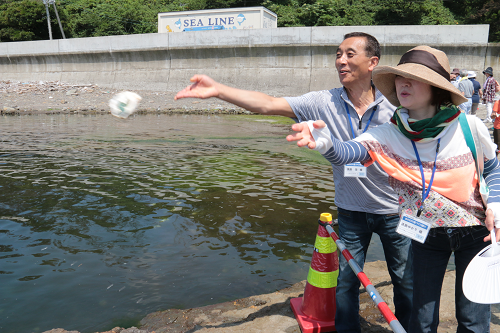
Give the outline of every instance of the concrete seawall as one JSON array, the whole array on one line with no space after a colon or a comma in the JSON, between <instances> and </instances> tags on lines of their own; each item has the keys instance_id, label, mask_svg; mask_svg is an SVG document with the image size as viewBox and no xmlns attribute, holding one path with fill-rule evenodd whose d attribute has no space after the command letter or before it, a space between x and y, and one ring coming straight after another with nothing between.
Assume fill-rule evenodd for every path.
<instances>
[{"instance_id":1,"label":"concrete seawall","mask_svg":"<svg viewBox=\"0 0 500 333\"><path fill-rule=\"evenodd\" d=\"M457 26L360 26L338 27L308 27L244 30L216 31L131 35L25 42L0 43L0 80L29 81L59 81L78 84L89 83L116 89L166 91L177 91L189 84L189 78L196 73L207 74L224 83L246 89L257 90L276 96L301 94L310 91L340 86L335 69L335 52L345 33L359 31L370 33L378 39L382 47L381 65L395 65L403 53L414 46L424 44L439 48L448 54L451 67L465 68L477 71L480 83L485 79L481 72L488 65L500 71L500 43L487 43L489 25Z\"/></svg>"}]
</instances>

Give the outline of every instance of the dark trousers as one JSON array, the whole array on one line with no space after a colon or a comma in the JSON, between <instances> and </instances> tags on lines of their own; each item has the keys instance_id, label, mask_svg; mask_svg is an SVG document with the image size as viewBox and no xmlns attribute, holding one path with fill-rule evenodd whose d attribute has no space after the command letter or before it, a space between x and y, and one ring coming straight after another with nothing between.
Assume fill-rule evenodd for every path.
<instances>
[{"instance_id":1,"label":"dark trousers","mask_svg":"<svg viewBox=\"0 0 500 333\"><path fill-rule=\"evenodd\" d=\"M472 115L476 115L477 111L477 110L479 103L472 103L472 105L470 113Z\"/></svg>"},{"instance_id":2,"label":"dark trousers","mask_svg":"<svg viewBox=\"0 0 500 333\"><path fill-rule=\"evenodd\" d=\"M403 328L408 329L411 311L413 290L412 283L413 273L411 255L411 239L397 233L396 230L399 220L398 214L383 215L345 210L338 207L339 237L362 269L373 233L378 233L383 247L388 269L393 284L395 313ZM359 294L360 282L349 266L345 258L340 254L339 261L340 269L336 291L336 308L335 325L338 333L361 333L359 314Z\"/></svg>"},{"instance_id":3,"label":"dark trousers","mask_svg":"<svg viewBox=\"0 0 500 333\"><path fill-rule=\"evenodd\" d=\"M493 132L494 142L497 146L497 150L499 150L500 148L500 129L493 129Z\"/></svg>"},{"instance_id":4,"label":"dark trousers","mask_svg":"<svg viewBox=\"0 0 500 333\"><path fill-rule=\"evenodd\" d=\"M464 296L462 288L463 275L469 263L478 252L489 244L482 240L489 233L486 227L478 226L476 227L446 228L436 228L431 230L424 244L412 240L414 275L413 308L408 333L436 333L439 322L439 310L442 285L449 258L454 252L456 270L455 293L456 316L458 324L457 333L489 333L490 319L490 305L473 303Z\"/></svg>"}]
</instances>

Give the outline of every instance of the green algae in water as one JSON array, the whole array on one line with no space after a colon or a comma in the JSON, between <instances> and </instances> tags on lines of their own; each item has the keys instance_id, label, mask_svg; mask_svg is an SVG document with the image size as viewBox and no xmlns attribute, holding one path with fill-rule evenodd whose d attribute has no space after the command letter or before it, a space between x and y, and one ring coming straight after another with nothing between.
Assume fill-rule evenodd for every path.
<instances>
[{"instance_id":1,"label":"green algae in water","mask_svg":"<svg viewBox=\"0 0 500 333\"><path fill-rule=\"evenodd\" d=\"M0 332L44 331L59 327L87 332L102 331L117 324L114 318L133 318L130 323L124 322L123 326L136 325L136 320L154 311L179 306L190 308L275 291L306 278L316 234L318 215L326 210L335 214L333 185L329 166L313 162L306 156L312 151L298 148L284 140L289 128L266 123L229 121L222 117L205 117L137 116L123 123L110 116L90 117L54 115L8 117L0 125L3 135L0 168L3 176L0 180L0 251L0 264L5 274L0 274L1 313Z\"/></svg>"}]
</instances>

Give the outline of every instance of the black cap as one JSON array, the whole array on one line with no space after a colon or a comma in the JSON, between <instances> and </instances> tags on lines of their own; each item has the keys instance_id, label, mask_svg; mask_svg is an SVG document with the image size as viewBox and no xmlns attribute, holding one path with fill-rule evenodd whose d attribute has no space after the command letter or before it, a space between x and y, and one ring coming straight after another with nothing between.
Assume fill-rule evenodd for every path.
<instances>
[{"instance_id":1,"label":"black cap","mask_svg":"<svg viewBox=\"0 0 500 333\"><path fill-rule=\"evenodd\" d=\"M493 71L492 67L487 67L483 72L483 74L488 74L492 76L493 76Z\"/></svg>"}]
</instances>

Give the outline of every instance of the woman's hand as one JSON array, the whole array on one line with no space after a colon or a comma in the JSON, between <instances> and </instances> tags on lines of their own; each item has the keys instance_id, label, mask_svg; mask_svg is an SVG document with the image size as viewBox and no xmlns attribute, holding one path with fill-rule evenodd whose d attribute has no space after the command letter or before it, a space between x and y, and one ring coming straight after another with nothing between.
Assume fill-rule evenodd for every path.
<instances>
[{"instance_id":1,"label":"woman's hand","mask_svg":"<svg viewBox=\"0 0 500 333\"><path fill-rule=\"evenodd\" d=\"M485 224L488 230L491 231L495 225L494 220L495 222L495 215L494 211L490 208L489 207L486 211L486 217ZM500 239L500 228L496 228L495 230L496 236L497 243ZM490 242L491 240L491 236L489 235L484 238L484 242Z\"/></svg>"},{"instance_id":2,"label":"woman's hand","mask_svg":"<svg viewBox=\"0 0 500 333\"><path fill-rule=\"evenodd\" d=\"M297 123L292 125L292 129L298 133L291 134L286 137L287 141L297 141L297 146L302 147L306 146L310 149L316 148L316 143L307 123L306 122ZM326 123L322 120L318 120L313 123L313 127L318 129L326 127Z\"/></svg>"}]
</instances>

